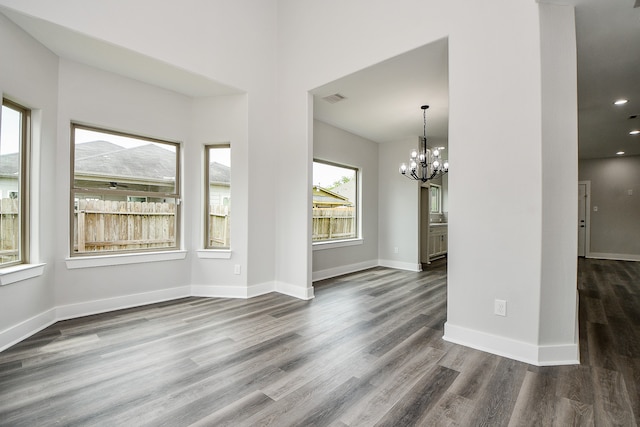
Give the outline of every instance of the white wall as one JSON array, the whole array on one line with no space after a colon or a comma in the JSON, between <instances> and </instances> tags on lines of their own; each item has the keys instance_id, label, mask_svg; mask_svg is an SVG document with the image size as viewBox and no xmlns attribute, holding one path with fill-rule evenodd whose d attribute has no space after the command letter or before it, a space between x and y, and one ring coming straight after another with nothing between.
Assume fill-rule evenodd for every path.
<instances>
[{"instance_id":1,"label":"white wall","mask_svg":"<svg viewBox=\"0 0 640 427\"><path fill-rule=\"evenodd\" d=\"M449 175L449 269L447 339L525 360L538 362L542 251L542 208L543 190L541 52L539 5L532 1L499 0L488 2L460 1L442 3L406 1L388 2L340 1L304 2L291 0L279 2L280 132L282 165L279 177L279 203L288 213L279 217L276 264L279 279L298 287L308 283L310 240L308 218L311 155L308 90L442 37L449 37L449 86L450 90L449 159L455 167ZM508 317L499 317L492 314L495 298L508 299ZM417 224L417 190L403 201L416 216L405 220ZM380 231L380 259L385 258L390 235ZM563 236L550 236L544 245L556 244L566 248ZM575 179L560 175L561 187ZM380 164L380 183L385 181L385 168ZM498 164L499 168L488 168L483 159ZM387 221L388 213L380 212L379 222ZM562 260L569 262L566 251L561 249ZM290 175L308 178L291 182ZM574 339L561 343L576 347ZM380 158L387 158L387 153L381 147ZM415 252L417 261L418 244L410 244ZM575 319L561 328L575 326ZM561 273L551 270L550 275L555 278Z\"/></svg>"},{"instance_id":2,"label":"white wall","mask_svg":"<svg viewBox=\"0 0 640 427\"><path fill-rule=\"evenodd\" d=\"M578 338L577 321L577 235L578 165L576 153L578 148L577 115L577 66L574 10L570 7L540 4L542 68L542 210L542 249L539 345L548 353L541 357L555 360L574 361L579 360L578 349L576 345Z\"/></svg>"},{"instance_id":3,"label":"white wall","mask_svg":"<svg viewBox=\"0 0 640 427\"><path fill-rule=\"evenodd\" d=\"M416 271L420 271L419 230L419 218L420 210L419 205L420 183L416 181L410 181L398 172L400 164L406 161L411 150L417 147L417 137L392 143L381 144L379 148L379 180L378 184L380 201L379 206L379 257L381 265L395 268L399 268ZM397 254L394 248L398 249Z\"/></svg>"},{"instance_id":4,"label":"white wall","mask_svg":"<svg viewBox=\"0 0 640 427\"><path fill-rule=\"evenodd\" d=\"M591 256L619 259L633 259L640 260L640 156L624 156L615 158L595 159L585 159L580 161L579 168L579 174L580 180L591 181L591 210L590 238L591 242L589 250ZM594 211L595 206L598 210Z\"/></svg>"},{"instance_id":5,"label":"white wall","mask_svg":"<svg viewBox=\"0 0 640 427\"><path fill-rule=\"evenodd\" d=\"M276 227L262 227L263 223L275 223L276 207L274 162L277 156L276 143L277 109L273 108L277 92L277 0L213 0L205 2L198 0L186 0L179 2L158 2L154 0L139 0L135 2L117 0L83 7L74 0L60 0L55 5L45 0L0 0L0 4L26 14L55 23L88 36L153 58L247 92L248 131L246 172L251 185L248 203L247 264L241 266L246 273L247 284L256 285L271 285L275 276L274 247Z\"/></svg>"},{"instance_id":6,"label":"white wall","mask_svg":"<svg viewBox=\"0 0 640 427\"><path fill-rule=\"evenodd\" d=\"M30 261L34 263L47 263L44 276L0 286L0 335L6 332L9 341L21 338L22 331L18 330L13 334L9 329L53 308L53 290L52 279L54 272L54 233L56 222L51 207L56 205L55 188L55 162L50 160L56 158L56 131L58 58L15 26L11 21L0 15L0 94L32 110L34 128L32 153L33 165L31 177L32 240Z\"/></svg>"},{"instance_id":7,"label":"white wall","mask_svg":"<svg viewBox=\"0 0 640 427\"><path fill-rule=\"evenodd\" d=\"M359 221L361 225L363 244L359 245L320 250L313 250L313 273L314 279L329 277L378 265L378 144L325 123L315 120L313 130L313 158L356 167L360 170L359 186L361 207Z\"/></svg>"},{"instance_id":8,"label":"white wall","mask_svg":"<svg viewBox=\"0 0 640 427\"><path fill-rule=\"evenodd\" d=\"M312 297L311 215L312 105L309 91L343 76L444 37L449 37L449 159L453 167L449 177L449 278L447 339L536 363L541 341L541 306L548 283L567 286L560 263L574 261L567 256L569 245L565 235L549 233L573 213L546 209L556 198L544 181L549 159L546 140L566 144L562 136L570 133L559 124L548 127L542 111L546 73L552 66L543 60L540 19L540 6L532 0L453 1L445 2L338 0L228 1L161 3L152 0L103 2L91 8L79 7L75 0L0 0L1 3L247 91L247 170L247 286L275 282L276 289L301 297ZM79 67L66 64L61 73L60 124L75 115L110 126L182 140L190 136L189 117L174 121L170 114L191 110L188 99L93 73L75 72ZM70 302L156 288L172 281L179 286L190 273L189 261L157 264L160 285L132 282L131 275L157 277L135 266L69 273L60 262L62 255L56 255L55 270L61 270L57 302ZM86 77L120 93L125 86L133 92L121 95L130 105L121 106L129 115L136 106L153 112L142 121L106 108L114 105L114 97L97 87L89 91L108 100L104 107L87 103L87 95L78 92ZM63 151L69 128L59 130L56 183L62 189L51 192L66 197L68 154ZM493 299L508 299L508 317L493 316ZM557 245L558 261L551 264L542 256L543 249ZM561 173L554 177L560 189L576 184L574 179ZM67 233L61 228L55 235L56 253L66 245ZM405 186L407 206L414 203L417 223L417 192ZM384 258L390 236L380 233L380 258ZM563 331L576 325L558 315ZM66 205L55 209L56 218L66 218ZM487 151L498 168L486 168ZM96 279L95 293L83 283ZM392 221L387 213L380 212L379 221ZM152 122L160 112L167 123ZM563 337L554 344L575 345ZM80 111L74 102L84 103L87 111ZM550 213L561 215L549 223ZM140 94L150 97L140 104Z\"/></svg>"},{"instance_id":9,"label":"white wall","mask_svg":"<svg viewBox=\"0 0 640 427\"><path fill-rule=\"evenodd\" d=\"M182 95L66 60L60 60L57 155L56 198L59 202L55 204L56 226L56 305L61 306L155 291L188 285L190 281L189 264L184 260L180 260L122 266L112 266L70 270L66 268L65 258L69 253L69 219L70 122L74 121L129 133L181 142L183 155L199 148L188 143L191 107L191 99ZM192 222L184 221L184 237L190 236ZM183 209L185 219L194 206L186 203ZM194 168L186 167L183 176L198 172Z\"/></svg>"},{"instance_id":10,"label":"white wall","mask_svg":"<svg viewBox=\"0 0 640 427\"><path fill-rule=\"evenodd\" d=\"M185 163L190 166L185 171L185 197L189 214L188 220L191 230L187 248L191 253L192 275L190 283L202 287L211 294L237 296L245 292L247 277L246 271L248 254L247 247L248 238L246 225L248 221L249 183L247 174L248 150L247 95L231 95L217 97L197 98L192 101L192 128L189 142L193 149L188 151ZM204 146L212 143L231 143L231 204L230 239L231 259L201 258L196 256L196 252L204 247L204 229L203 214L205 210L203 181L204 171ZM241 275L235 275L233 267L237 264L241 266Z\"/></svg>"}]
</instances>

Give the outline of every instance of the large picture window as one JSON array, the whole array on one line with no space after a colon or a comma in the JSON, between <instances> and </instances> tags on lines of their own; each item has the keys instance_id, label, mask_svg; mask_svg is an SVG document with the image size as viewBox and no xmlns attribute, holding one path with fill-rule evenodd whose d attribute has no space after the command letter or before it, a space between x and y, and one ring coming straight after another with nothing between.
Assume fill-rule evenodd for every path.
<instances>
[{"instance_id":1,"label":"large picture window","mask_svg":"<svg viewBox=\"0 0 640 427\"><path fill-rule=\"evenodd\" d=\"M230 171L230 144L221 144L219 145L209 145L205 147L205 183L206 215L205 228L206 232L205 241L205 248L210 249L226 249L230 248L230 224L231 202Z\"/></svg>"},{"instance_id":2,"label":"large picture window","mask_svg":"<svg viewBox=\"0 0 640 427\"><path fill-rule=\"evenodd\" d=\"M28 238L28 212L27 193L28 175L28 153L30 133L30 110L3 98L0 120L0 267L29 262L27 258L28 254L27 246Z\"/></svg>"},{"instance_id":3,"label":"large picture window","mask_svg":"<svg viewBox=\"0 0 640 427\"><path fill-rule=\"evenodd\" d=\"M178 143L110 131L76 124L72 124L71 141L72 150L71 191L71 231L71 255L80 255L122 252L138 252L177 248L179 240L180 184L179 180L180 148Z\"/></svg>"},{"instance_id":4,"label":"large picture window","mask_svg":"<svg viewBox=\"0 0 640 427\"><path fill-rule=\"evenodd\" d=\"M313 164L313 199L312 242L352 239L358 237L358 222L357 218L358 208L358 182L358 170L352 167L315 160Z\"/></svg>"}]
</instances>

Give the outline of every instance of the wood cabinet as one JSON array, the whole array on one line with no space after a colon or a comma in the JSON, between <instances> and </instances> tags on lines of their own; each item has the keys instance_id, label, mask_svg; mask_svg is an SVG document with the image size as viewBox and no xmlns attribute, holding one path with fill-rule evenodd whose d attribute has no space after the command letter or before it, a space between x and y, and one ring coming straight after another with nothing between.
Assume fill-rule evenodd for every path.
<instances>
[{"instance_id":1,"label":"wood cabinet","mask_svg":"<svg viewBox=\"0 0 640 427\"><path fill-rule=\"evenodd\" d=\"M447 236L448 228L446 224L438 224L436 225L430 225L429 230L428 246L429 260L444 256L447 252Z\"/></svg>"}]
</instances>

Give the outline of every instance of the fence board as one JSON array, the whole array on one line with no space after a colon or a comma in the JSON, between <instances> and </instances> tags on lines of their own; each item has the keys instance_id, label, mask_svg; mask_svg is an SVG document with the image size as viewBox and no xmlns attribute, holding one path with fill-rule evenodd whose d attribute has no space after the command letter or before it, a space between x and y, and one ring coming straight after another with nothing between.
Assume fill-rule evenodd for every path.
<instances>
[{"instance_id":1,"label":"fence board","mask_svg":"<svg viewBox=\"0 0 640 427\"><path fill-rule=\"evenodd\" d=\"M230 247L230 207L223 205L211 205L209 211L209 219L208 223L209 231L208 235L209 237L209 247Z\"/></svg>"},{"instance_id":2,"label":"fence board","mask_svg":"<svg viewBox=\"0 0 640 427\"><path fill-rule=\"evenodd\" d=\"M313 208L312 229L312 241L352 238L357 236L356 229L356 223L355 210L352 206L345 208Z\"/></svg>"},{"instance_id":3,"label":"fence board","mask_svg":"<svg viewBox=\"0 0 640 427\"><path fill-rule=\"evenodd\" d=\"M87 252L117 250L126 250L140 248L152 248L169 247L175 245L175 203L139 202L91 200L80 199L75 214L74 251L79 252Z\"/></svg>"},{"instance_id":4,"label":"fence board","mask_svg":"<svg viewBox=\"0 0 640 427\"><path fill-rule=\"evenodd\" d=\"M19 206L18 199L6 198L0 199L0 262L4 263L14 261L18 259L18 248L20 235L19 210Z\"/></svg>"}]
</instances>

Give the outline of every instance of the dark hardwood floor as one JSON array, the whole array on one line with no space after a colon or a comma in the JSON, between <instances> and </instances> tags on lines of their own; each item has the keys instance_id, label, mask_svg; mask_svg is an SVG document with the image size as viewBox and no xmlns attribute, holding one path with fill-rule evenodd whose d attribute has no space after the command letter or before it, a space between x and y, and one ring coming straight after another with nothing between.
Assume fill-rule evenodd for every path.
<instances>
[{"instance_id":1,"label":"dark hardwood floor","mask_svg":"<svg viewBox=\"0 0 640 427\"><path fill-rule=\"evenodd\" d=\"M579 266L581 365L540 368L446 342L441 339L446 312L446 261L433 264L427 272L418 273L378 268L317 283L314 301L300 301L277 293L246 300L190 298L59 322L0 354L0 426L145 426L263 426L442 426L451 425L634 426L640 422L640 263L580 259Z\"/></svg>"}]
</instances>

